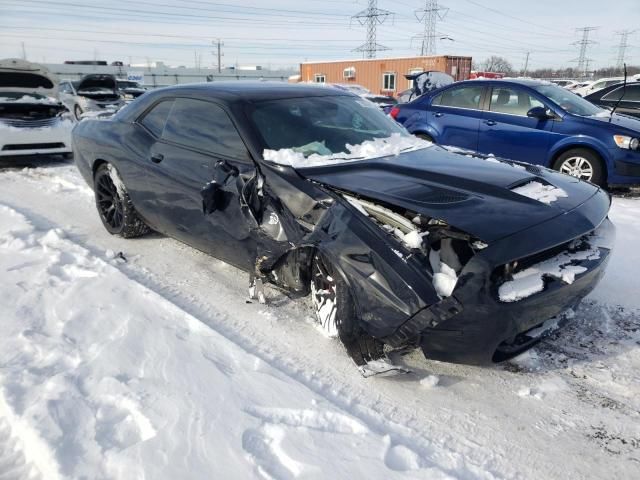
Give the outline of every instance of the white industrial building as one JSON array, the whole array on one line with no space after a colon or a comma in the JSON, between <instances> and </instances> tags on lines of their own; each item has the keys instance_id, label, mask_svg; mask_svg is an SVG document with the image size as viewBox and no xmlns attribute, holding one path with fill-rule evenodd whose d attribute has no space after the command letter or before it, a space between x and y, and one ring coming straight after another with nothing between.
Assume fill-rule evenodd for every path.
<instances>
[{"instance_id":1,"label":"white industrial building","mask_svg":"<svg viewBox=\"0 0 640 480\"><path fill-rule=\"evenodd\" d=\"M207 82L231 80L256 80L261 79L275 81L287 81L290 76L299 72L292 70L268 70L259 66L245 67L229 67L219 70L215 68L200 68L172 67L159 62L154 62L147 65L109 65L65 64L43 64L61 79L76 80L90 73L112 74L118 78L134 80L146 86L156 87L188 83Z\"/></svg>"}]
</instances>

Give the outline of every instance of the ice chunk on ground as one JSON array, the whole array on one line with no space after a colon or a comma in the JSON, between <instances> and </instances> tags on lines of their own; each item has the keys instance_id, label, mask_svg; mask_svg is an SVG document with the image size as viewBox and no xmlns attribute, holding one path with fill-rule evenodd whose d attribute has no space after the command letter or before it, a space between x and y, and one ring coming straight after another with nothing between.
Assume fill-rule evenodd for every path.
<instances>
[{"instance_id":1,"label":"ice chunk on ground","mask_svg":"<svg viewBox=\"0 0 640 480\"><path fill-rule=\"evenodd\" d=\"M420 380L420 385L426 388L431 388L436 386L439 382L439 376L430 374Z\"/></svg>"},{"instance_id":2,"label":"ice chunk on ground","mask_svg":"<svg viewBox=\"0 0 640 480\"><path fill-rule=\"evenodd\" d=\"M512 189L513 192L546 204L549 204L556 201L560 198L568 197L568 194L563 189L550 185L546 185L537 181L533 181L519 187Z\"/></svg>"},{"instance_id":3,"label":"ice chunk on ground","mask_svg":"<svg viewBox=\"0 0 640 480\"><path fill-rule=\"evenodd\" d=\"M265 149L263 153L264 159L272 162L297 168L313 167L358 160L364 160L396 155L406 151L411 151L431 147L431 143L411 135L402 135L397 132L388 137L369 140L357 145L346 144L349 153L340 152L323 155L315 153L305 157L304 152L309 150L309 144L296 148L275 150ZM311 142L315 145L319 142Z\"/></svg>"}]
</instances>

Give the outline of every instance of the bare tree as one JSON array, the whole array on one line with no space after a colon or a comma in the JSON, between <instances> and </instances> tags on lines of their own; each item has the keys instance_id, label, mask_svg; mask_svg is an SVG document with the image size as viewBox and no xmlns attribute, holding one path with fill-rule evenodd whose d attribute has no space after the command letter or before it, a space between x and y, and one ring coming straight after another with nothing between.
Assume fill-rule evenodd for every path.
<instances>
[{"instance_id":1,"label":"bare tree","mask_svg":"<svg viewBox=\"0 0 640 480\"><path fill-rule=\"evenodd\" d=\"M479 64L480 70L488 72L510 73L513 71L513 67L509 61L503 57L493 55L484 61Z\"/></svg>"}]
</instances>

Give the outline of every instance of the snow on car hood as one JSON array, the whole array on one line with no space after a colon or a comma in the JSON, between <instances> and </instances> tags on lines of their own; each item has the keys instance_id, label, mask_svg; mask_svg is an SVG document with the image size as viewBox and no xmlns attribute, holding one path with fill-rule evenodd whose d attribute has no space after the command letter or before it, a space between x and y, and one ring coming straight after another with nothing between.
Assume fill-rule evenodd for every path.
<instances>
[{"instance_id":1,"label":"snow on car hood","mask_svg":"<svg viewBox=\"0 0 640 480\"><path fill-rule=\"evenodd\" d=\"M378 138L364 142L358 145L347 145L348 153L341 152L331 153L322 142L317 142L293 149L264 150L263 155L264 159L278 164L290 166L297 168L303 168L364 160L390 156L396 156L403 152L427 148L434 144L410 135L403 135L395 133L387 138ZM305 156L310 151L319 151L325 154L315 153Z\"/></svg>"},{"instance_id":2,"label":"snow on car hood","mask_svg":"<svg viewBox=\"0 0 640 480\"><path fill-rule=\"evenodd\" d=\"M0 61L0 98L3 92L13 92L28 94L38 94L47 97L57 97L58 89L58 80L56 76L43 66L20 59L9 59Z\"/></svg>"},{"instance_id":3,"label":"snow on car hood","mask_svg":"<svg viewBox=\"0 0 640 480\"><path fill-rule=\"evenodd\" d=\"M38 96L30 95L23 95L16 98L12 96L4 96L2 91L0 91L0 103L14 103L23 104L53 106L60 106L60 101L53 97ZM4 92L5 94L10 93L15 93L13 92ZM20 92L14 92L17 93L22 93Z\"/></svg>"},{"instance_id":4,"label":"snow on car hood","mask_svg":"<svg viewBox=\"0 0 640 480\"><path fill-rule=\"evenodd\" d=\"M485 242L490 243L570 211L585 202L599 191L598 187L568 176L534 166L524 166L492 158L484 159L451 153L437 146L431 148L405 152L398 155L355 162L341 162L297 169L301 176L337 190L354 194L444 221L475 236ZM559 189L566 195L558 195L549 203L519 193L519 188L532 182L536 182Z\"/></svg>"},{"instance_id":5,"label":"snow on car hood","mask_svg":"<svg viewBox=\"0 0 640 480\"><path fill-rule=\"evenodd\" d=\"M588 123L594 123L601 127L604 124L610 125L613 130L621 128L631 130L636 135L640 134L640 119L635 118L628 116L614 113L612 117L609 111L604 111L600 114L588 117L581 117L581 120Z\"/></svg>"}]
</instances>

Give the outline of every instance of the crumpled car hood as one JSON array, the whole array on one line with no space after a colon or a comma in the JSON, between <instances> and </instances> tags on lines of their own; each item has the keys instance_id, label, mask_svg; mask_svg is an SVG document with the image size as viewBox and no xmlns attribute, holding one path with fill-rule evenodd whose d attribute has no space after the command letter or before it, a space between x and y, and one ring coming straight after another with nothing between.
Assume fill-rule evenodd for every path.
<instances>
[{"instance_id":1,"label":"crumpled car hood","mask_svg":"<svg viewBox=\"0 0 640 480\"><path fill-rule=\"evenodd\" d=\"M320 183L335 190L351 193L392 206L403 208L432 218L439 219L488 243L498 240L571 211L599 192L606 196L597 186L541 167L467 156L449 152L439 147L433 147L377 159L361 160L311 168L298 169L298 173L306 179ZM547 204L519 194L512 189L534 181L561 188L567 195Z\"/></svg>"}]
</instances>

